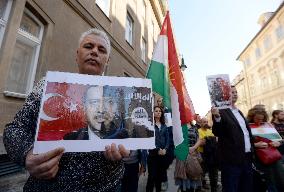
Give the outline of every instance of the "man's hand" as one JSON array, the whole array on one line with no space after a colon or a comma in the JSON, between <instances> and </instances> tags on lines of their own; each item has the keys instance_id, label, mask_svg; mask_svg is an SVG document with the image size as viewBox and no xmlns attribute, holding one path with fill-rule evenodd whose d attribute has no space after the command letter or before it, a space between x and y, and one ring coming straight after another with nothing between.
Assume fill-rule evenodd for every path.
<instances>
[{"instance_id":1,"label":"man's hand","mask_svg":"<svg viewBox=\"0 0 284 192\"><path fill-rule=\"evenodd\" d=\"M114 161L116 161L120 160L124 157L128 157L130 153L130 150L126 150L124 146L122 145L118 145L118 149L114 143L112 143L111 146L106 146L105 149L104 155L106 159Z\"/></svg>"},{"instance_id":2,"label":"man's hand","mask_svg":"<svg viewBox=\"0 0 284 192\"><path fill-rule=\"evenodd\" d=\"M28 153L26 157L25 164L26 168L30 174L32 176L39 179L50 179L55 177L58 171L59 167L59 161L63 154L64 150L64 148L56 148L56 149L40 154L33 154L32 152L32 148Z\"/></svg>"},{"instance_id":3,"label":"man's hand","mask_svg":"<svg viewBox=\"0 0 284 192\"><path fill-rule=\"evenodd\" d=\"M196 151L196 148L194 147L189 147L189 153L192 154Z\"/></svg>"},{"instance_id":4,"label":"man's hand","mask_svg":"<svg viewBox=\"0 0 284 192\"><path fill-rule=\"evenodd\" d=\"M212 115L216 118L219 118L220 116L218 108L214 107L212 107L211 110Z\"/></svg>"}]
</instances>

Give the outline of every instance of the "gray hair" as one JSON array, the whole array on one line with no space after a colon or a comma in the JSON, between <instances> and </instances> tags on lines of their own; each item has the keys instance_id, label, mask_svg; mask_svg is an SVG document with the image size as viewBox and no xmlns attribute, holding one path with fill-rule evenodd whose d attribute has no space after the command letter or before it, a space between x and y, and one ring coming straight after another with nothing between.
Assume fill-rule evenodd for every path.
<instances>
[{"instance_id":1,"label":"gray hair","mask_svg":"<svg viewBox=\"0 0 284 192\"><path fill-rule=\"evenodd\" d=\"M110 41L108 35L103 31L97 28L92 28L82 33L79 39L79 47L84 38L88 35L94 34L95 35L103 38L106 42L107 47L106 48L109 56L110 54L110 48L111 50Z\"/></svg>"}]
</instances>

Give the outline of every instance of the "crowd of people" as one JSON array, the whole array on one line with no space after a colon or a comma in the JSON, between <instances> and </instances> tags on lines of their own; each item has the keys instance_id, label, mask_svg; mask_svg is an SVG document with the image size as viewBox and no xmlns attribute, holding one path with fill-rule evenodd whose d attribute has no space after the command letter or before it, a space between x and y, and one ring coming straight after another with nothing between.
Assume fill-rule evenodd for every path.
<instances>
[{"instance_id":1,"label":"crowd of people","mask_svg":"<svg viewBox=\"0 0 284 192\"><path fill-rule=\"evenodd\" d=\"M105 152L71 153L64 153L64 148L58 148L42 154L32 154L40 103L43 91L44 79L42 79L28 96L23 107L16 115L13 121L5 126L3 140L8 154L11 159L25 167L30 176L24 187L24 191L74 191L137 192L139 176L147 172L148 176L145 191L150 192L154 191L158 192L167 190L168 177L167 170L174 160L174 149L172 127L166 125L164 113L169 113L168 109L163 106L162 98L158 98L157 105L153 108L154 116L155 148L150 150L137 150L129 151L122 145L117 146L113 144L105 147ZM232 85L232 108L223 109L211 108L212 126L206 117L202 118L197 114L194 122L188 124L188 143L189 153L185 161L175 159L175 183L181 192L201 191L207 187L205 178L207 173L210 181L210 191L217 192L221 187L223 192L245 192L258 191L280 192L284 191L284 140L270 140L266 142L258 140L252 133L251 128L256 129L268 124L275 128L284 139L284 110L273 110L271 122L267 122L269 118L264 106L258 105L249 110L247 118L235 105L238 97L236 88ZM76 55L76 60L79 74L102 75L110 57L110 40L103 31L96 29L90 29L81 35ZM93 135L91 129L101 130L100 126L90 120L89 126L83 129L76 135L72 133L64 136L65 140L81 138L87 139ZM270 147L277 150L282 154L282 160L281 157L268 164L264 163L258 154L259 149L266 149ZM221 171L221 186L218 185L218 171ZM90 91L97 91L94 86Z\"/></svg>"}]
</instances>

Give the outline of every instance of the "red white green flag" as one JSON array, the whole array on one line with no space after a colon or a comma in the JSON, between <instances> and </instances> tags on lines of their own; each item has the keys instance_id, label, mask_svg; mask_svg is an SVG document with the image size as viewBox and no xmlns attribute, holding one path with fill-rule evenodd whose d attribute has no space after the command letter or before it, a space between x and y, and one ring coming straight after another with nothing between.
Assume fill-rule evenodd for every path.
<instances>
[{"instance_id":1,"label":"red white green flag","mask_svg":"<svg viewBox=\"0 0 284 192\"><path fill-rule=\"evenodd\" d=\"M153 55L147 74L147 78L152 79L152 85L153 91L157 93L163 97L164 106L168 108L172 113L173 136L175 147L175 153L177 158L181 160L185 160L188 154L188 125L193 119L194 109L190 98L187 91L184 81L183 75L180 70L179 61L173 35L169 14L169 12L167 12L156 46L154 50Z\"/></svg>"}]
</instances>

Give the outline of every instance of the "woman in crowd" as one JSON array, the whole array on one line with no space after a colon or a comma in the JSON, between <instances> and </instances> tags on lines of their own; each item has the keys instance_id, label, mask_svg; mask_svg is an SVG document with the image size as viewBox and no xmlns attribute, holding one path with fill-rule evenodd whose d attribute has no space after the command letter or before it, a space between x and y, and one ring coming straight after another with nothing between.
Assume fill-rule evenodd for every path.
<instances>
[{"instance_id":1,"label":"woman in crowd","mask_svg":"<svg viewBox=\"0 0 284 192\"><path fill-rule=\"evenodd\" d=\"M274 110L272 113L272 118L271 122L274 126L278 132L282 137L284 140L284 111L282 110Z\"/></svg>"},{"instance_id":2,"label":"woman in crowd","mask_svg":"<svg viewBox=\"0 0 284 192\"><path fill-rule=\"evenodd\" d=\"M182 192L194 192L201 191L202 183L202 173L197 176L194 178L187 174L186 175L187 170L187 166L184 164L188 163L188 159L185 161L181 161L178 159L176 159L175 181L176 185L178 185L181 191ZM203 145L206 142L202 139L199 139L199 135L198 133L197 126L196 125L190 126L192 125L188 124L188 138L189 156L192 155L200 155L197 150L199 146Z\"/></svg>"},{"instance_id":3,"label":"woman in crowd","mask_svg":"<svg viewBox=\"0 0 284 192\"><path fill-rule=\"evenodd\" d=\"M264 173L264 177L266 181L266 185L269 192L280 192L284 191L284 169L281 163L281 161L277 161L274 163L267 165L264 164L260 162L256 155L256 168L260 171ZM253 129L260 127L268 126L272 126L268 121L268 115L264 108L261 108L255 107L251 109L250 109L248 113L248 120L250 124ZM273 141L269 144L262 141L259 141L254 143L255 149L268 147L268 145L270 145L274 147L279 147L281 143L277 141ZM259 192L259 190L267 191L266 190L266 189L257 189L260 184L259 184L257 180L254 184L255 188L254 190Z\"/></svg>"},{"instance_id":4,"label":"woman in crowd","mask_svg":"<svg viewBox=\"0 0 284 192\"><path fill-rule=\"evenodd\" d=\"M282 110L274 110L272 113L272 118L271 122L275 128L281 136L284 141L284 111ZM282 154L282 164L284 164L284 143L282 140L282 144L278 147L279 152Z\"/></svg>"},{"instance_id":5,"label":"woman in crowd","mask_svg":"<svg viewBox=\"0 0 284 192\"><path fill-rule=\"evenodd\" d=\"M154 109L155 132L155 144L156 148L151 150L149 150L148 161L147 159L148 167L148 178L146 188L146 192L152 192L155 186L155 188L156 192L160 192L161 191L161 187L162 177L166 174L167 162L166 156L165 156L169 147L169 138L168 129L165 123L164 113L162 108L158 106L155 106Z\"/></svg>"}]
</instances>

